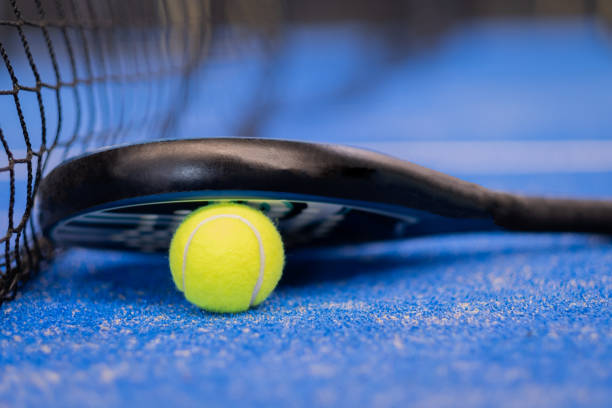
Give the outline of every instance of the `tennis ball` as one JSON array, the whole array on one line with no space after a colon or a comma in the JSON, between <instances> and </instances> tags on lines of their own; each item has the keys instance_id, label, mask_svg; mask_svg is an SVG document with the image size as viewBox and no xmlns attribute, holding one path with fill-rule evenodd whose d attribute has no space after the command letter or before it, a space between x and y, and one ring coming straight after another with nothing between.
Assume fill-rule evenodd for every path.
<instances>
[{"instance_id":1,"label":"tennis ball","mask_svg":"<svg viewBox=\"0 0 612 408\"><path fill-rule=\"evenodd\" d=\"M244 311L263 302L275 288L281 276L284 265L284 251L281 236L270 219L257 210L245 205L230 203L221 203L203 207L191 213L177 229L171 242L169 252L169 263L175 285L185 296L188 301L204 309L215 312L239 312Z\"/></svg>"}]
</instances>

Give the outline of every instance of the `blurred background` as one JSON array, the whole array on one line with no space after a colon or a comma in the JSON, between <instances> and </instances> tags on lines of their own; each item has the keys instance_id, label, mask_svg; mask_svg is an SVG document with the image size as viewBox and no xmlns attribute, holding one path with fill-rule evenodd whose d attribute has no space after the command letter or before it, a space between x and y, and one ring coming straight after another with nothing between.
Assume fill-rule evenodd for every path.
<instances>
[{"instance_id":1,"label":"blurred background","mask_svg":"<svg viewBox=\"0 0 612 408\"><path fill-rule=\"evenodd\" d=\"M612 123L609 107L612 101L612 3L604 0L442 1L279 1L166 1L87 2L18 0L4 3L0 26L4 65L0 70L1 129L12 151L27 151L26 132L36 153L42 144L72 148L63 158L90 148L145 139L226 136L266 137L360 144L386 142L381 147L448 170L464 164L465 156L476 159L474 170L517 171L513 164L489 156L518 146L482 142L521 141L558 142L575 152L573 141L600 141L608 139ZM565 161L548 157L546 164L531 163L523 170L567 170ZM493 150L467 152L467 141ZM586 152L601 151L598 144L583 143ZM589 153L592 171L604 165ZM415 142L408 153L394 142ZM437 152L448 141L455 155ZM541 142L532 144L539 154L548 152ZM416 142L437 142L427 146Z\"/></svg>"},{"instance_id":2,"label":"blurred background","mask_svg":"<svg viewBox=\"0 0 612 408\"><path fill-rule=\"evenodd\" d=\"M604 197L612 170L612 2L605 0L532 0L394 1L340 0L288 1L272 0L89 1L11 0L0 5L0 131L3 147L0 154L0 192L6 216L0 216L0 228L5 231L3 274L18 260L14 249L37 234L32 212L38 180L62 160L98 147L153 139L243 136L349 144L387 153L494 188L534 194ZM25 225L32 221L30 236Z\"/></svg>"},{"instance_id":3,"label":"blurred background","mask_svg":"<svg viewBox=\"0 0 612 408\"><path fill-rule=\"evenodd\" d=\"M236 10L227 2L225 12L233 35L224 36L225 27L219 31L216 42L202 70L192 106L200 113L184 119L209 135L230 135L295 138L323 141L342 139L363 140L521 140L606 139L612 118L608 115L611 59L610 19L612 3L604 1L437 1L429 2L393 1L374 2L360 1L264 2L254 6L247 2ZM252 35L242 36L246 27ZM246 25L247 17L257 18Z\"/></svg>"}]
</instances>

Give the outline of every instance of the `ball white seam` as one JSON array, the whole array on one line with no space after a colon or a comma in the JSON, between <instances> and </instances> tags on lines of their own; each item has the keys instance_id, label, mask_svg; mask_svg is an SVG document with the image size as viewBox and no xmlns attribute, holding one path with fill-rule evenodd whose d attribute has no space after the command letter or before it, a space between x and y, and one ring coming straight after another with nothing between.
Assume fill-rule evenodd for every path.
<instances>
[{"instance_id":1,"label":"ball white seam","mask_svg":"<svg viewBox=\"0 0 612 408\"><path fill-rule=\"evenodd\" d=\"M259 244L260 266L259 275L253 290L250 301L249 306L252 307L263 283L265 267L265 253L263 245L263 241L259 232L255 226L247 219L241 216L233 214L218 214L202 220L194 229L191 233L186 243L183 256L182 271L182 288L186 295L185 276L185 272L188 250L195 235L200 228L209 222L217 219L226 218L239 220L249 227L254 234Z\"/></svg>"}]
</instances>

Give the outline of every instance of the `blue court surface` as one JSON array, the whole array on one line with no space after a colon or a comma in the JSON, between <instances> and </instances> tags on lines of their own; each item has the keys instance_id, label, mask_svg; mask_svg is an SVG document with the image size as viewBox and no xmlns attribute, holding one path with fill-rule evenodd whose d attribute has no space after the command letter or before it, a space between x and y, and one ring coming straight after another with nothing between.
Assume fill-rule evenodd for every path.
<instances>
[{"instance_id":1,"label":"blue court surface","mask_svg":"<svg viewBox=\"0 0 612 408\"><path fill-rule=\"evenodd\" d=\"M62 253L13 301L0 308L0 407L198 406L449 407L611 407L612 401L612 238L574 234L536 234L497 232L424 237L405 241L290 253L283 280L268 300L259 307L238 315L213 315L188 304L173 286L165 257L74 249ZM366 41L349 27L294 28L286 52L264 95L270 107L258 126L260 136L351 144L388 153L493 188L528 194L612 199L612 36L591 20L557 20L546 22L513 20L468 24L445 35L434 47L414 52L392 68L378 66L374 57L378 44ZM249 102L250 86L263 68L257 57L246 54L241 58L213 60L181 123L180 137L232 135L236 112ZM350 81L362 75L354 66L378 76L375 84L360 92L351 91Z\"/></svg>"}]
</instances>

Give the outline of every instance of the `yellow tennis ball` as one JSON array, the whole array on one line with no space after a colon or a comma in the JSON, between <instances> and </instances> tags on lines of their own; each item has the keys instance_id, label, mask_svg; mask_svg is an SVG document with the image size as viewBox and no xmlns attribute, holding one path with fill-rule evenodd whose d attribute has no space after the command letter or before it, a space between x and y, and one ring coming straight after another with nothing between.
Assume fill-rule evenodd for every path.
<instances>
[{"instance_id":1,"label":"yellow tennis ball","mask_svg":"<svg viewBox=\"0 0 612 408\"><path fill-rule=\"evenodd\" d=\"M187 216L175 233L170 245L169 256L170 267L175 285L185 296L187 300L204 309L216 312L239 312L244 311L263 302L275 288L281 276L284 265L284 251L281 237L271 220L259 211L245 205L229 203L221 203L207 206L199 209Z\"/></svg>"}]
</instances>

